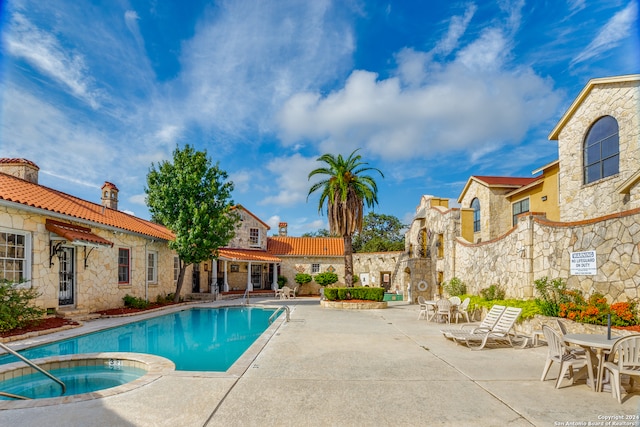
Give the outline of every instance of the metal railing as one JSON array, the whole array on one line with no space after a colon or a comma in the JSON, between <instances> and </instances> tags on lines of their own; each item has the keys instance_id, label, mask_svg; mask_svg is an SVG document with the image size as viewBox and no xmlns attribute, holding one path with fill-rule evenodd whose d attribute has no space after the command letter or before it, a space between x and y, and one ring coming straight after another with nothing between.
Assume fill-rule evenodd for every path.
<instances>
[{"instance_id":1,"label":"metal railing","mask_svg":"<svg viewBox=\"0 0 640 427\"><path fill-rule=\"evenodd\" d=\"M21 360L28 365L59 384L62 389L61 395L64 395L66 392L66 385L61 380L54 376L50 373L23 356L13 350L2 343L0 343L0 347L9 353ZM12 397L20 399L30 399L23 396L13 395L10 393L0 392L4 396L8 397Z\"/></svg>"},{"instance_id":2,"label":"metal railing","mask_svg":"<svg viewBox=\"0 0 640 427\"><path fill-rule=\"evenodd\" d=\"M290 308L286 305L284 305L275 310L269 318L269 324L272 324L275 319L277 318L279 313L283 310L285 310L286 314L286 321L289 322L290 320Z\"/></svg>"},{"instance_id":3,"label":"metal railing","mask_svg":"<svg viewBox=\"0 0 640 427\"><path fill-rule=\"evenodd\" d=\"M249 303L249 288L247 288L244 293L243 296L241 303L241 305L248 305Z\"/></svg>"}]
</instances>

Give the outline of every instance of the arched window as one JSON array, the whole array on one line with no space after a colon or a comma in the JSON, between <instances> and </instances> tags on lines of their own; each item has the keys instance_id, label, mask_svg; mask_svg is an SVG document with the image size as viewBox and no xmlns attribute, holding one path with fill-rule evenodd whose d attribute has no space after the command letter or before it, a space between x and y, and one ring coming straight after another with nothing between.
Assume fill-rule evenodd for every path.
<instances>
[{"instance_id":1,"label":"arched window","mask_svg":"<svg viewBox=\"0 0 640 427\"><path fill-rule=\"evenodd\" d=\"M474 233L479 232L481 228L480 221L480 203L478 199L479 198L474 198L471 203L471 207L474 211L474 226L473 224Z\"/></svg>"},{"instance_id":2,"label":"arched window","mask_svg":"<svg viewBox=\"0 0 640 427\"><path fill-rule=\"evenodd\" d=\"M587 134L584 145L584 183L587 184L618 173L619 171L619 130L617 120L610 116L604 116L595 122Z\"/></svg>"}]
</instances>

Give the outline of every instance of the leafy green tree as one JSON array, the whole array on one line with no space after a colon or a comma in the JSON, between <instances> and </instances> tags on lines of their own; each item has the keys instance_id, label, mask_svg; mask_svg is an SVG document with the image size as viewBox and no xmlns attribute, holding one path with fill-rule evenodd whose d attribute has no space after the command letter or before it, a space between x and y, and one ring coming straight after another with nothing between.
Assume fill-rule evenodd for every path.
<instances>
[{"instance_id":1,"label":"leafy green tree","mask_svg":"<svg viewBox=\"0 0 640 427\"><path fill-rule=\"evenodd\" d=\"M329 230L323 228L313 232L308 232L303 234L302 237L336 237L329 232Z\"/></svg>"},{"instance_id":2,"label":"leafy green tree","mask_svg":"<svg viewBox=\"0 0 640 427\"><path fill-rule=\"evenodd\" d=\"M363 226L361 231L354 234L353 239L353 248L354 252L377 252L400 251L404 250L404 229L407 227L396 217L391 215L377 214L373 212L369 212L363 219Z\"/></svg>"},{"instance_id":3,"label":"leafy green tree","mask_svg":"<svg viewBox=\"0 0 640 427\"><path fill-rule=\"evenodd\" d=\"M173 162L163 161L157 167L153 163L147 176L147 204L153 217L175 234L175 240L169 242L169 247L177 252L180 260L180 270L174 300L178 303L186 269L189 265L217 257L217 248L226 246L233 237L239 219L237 214L232 210L233 202L231 198L233 183L227 180L227 173L219 168L217 162L213 167L205 151L197 151L187 144L181 151L177 146L173 153Z\"/></svg>"},{"instance_id":4,"label":"leafy green tree","mask_svg":"<svg viewBox=\"0 0 640 427\"><path fill-rule=\"evenodd\" d=\"M335 284L338 280L338 276L336 273L330 272L325 272L317 274L314 278L314 281L321 286L325 286Z\"/></svg>"},{"instance_id":5,"label":"leafy green tree","mask_svg":"<svg viewBox=\"0 0 640 427\"><path fill-rule=\"evenodd\" d=\"M364 203L370 208L377 203L377 185L373 177L364 173L368 171L374 171L385 177L379 169L367 166L367 163L361 161L361 157L355 149L346 159L341 155L324 154L316 160L326 165L309 173L309 179L316 175L324 175L323 179L311 186L307 198L316 191L321 190L318 207L318 211L321 213L326 202L330 233L342 237L344 242L345 270L345 280L346 286L353 286L353 258L352 237L355 232L362 230Z\"/></svg>"}]
</instances>

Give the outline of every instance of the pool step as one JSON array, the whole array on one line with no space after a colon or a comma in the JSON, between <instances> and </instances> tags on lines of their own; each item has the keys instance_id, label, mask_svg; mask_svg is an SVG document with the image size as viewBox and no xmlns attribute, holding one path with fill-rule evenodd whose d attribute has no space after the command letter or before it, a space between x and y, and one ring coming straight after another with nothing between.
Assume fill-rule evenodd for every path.
<instances>
[{"instance_id":1,"label":"pool step","mask_svg":"<svg viewBox=\"0 0 640 427\"><path fill-rule=\"evenodd\" d=\"M96 319L101 317L101 314L93 313L89 310L85 309L65 308L56 310L56 316L76 321L83 321Z\"/></svg>"}]
</instances>

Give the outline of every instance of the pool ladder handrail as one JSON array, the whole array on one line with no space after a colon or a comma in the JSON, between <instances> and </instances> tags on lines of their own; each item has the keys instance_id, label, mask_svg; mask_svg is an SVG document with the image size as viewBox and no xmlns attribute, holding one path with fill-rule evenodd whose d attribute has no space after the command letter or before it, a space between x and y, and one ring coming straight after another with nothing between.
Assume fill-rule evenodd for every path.
<instances>
[{"instance_id":1,"label":"pool ladder handrail","mask_svg":"<svg viewBox=\"0 0 640 427\"><path fill-rule=\"evenodd\" d=\"M286 321L289 322L290 320L290 308L286 305L282 305L269 317L269 324L272 324L275 319L280 311L285 310L286 314Z\"/></svg>"},{"instance_id":2,"label":"pool ladder handrail","mask_svg":"<svg viewBox=\"0 0 640 427\"><path fill-rule=\"evenodd\" d=\"M30 360L8 347L4 344L0 342L0 348L1 348L14 356L18 358L28 365L51 379L56 382L61 386L62 390L61 396L66 393L66 386L63 381L62 381L53 375ZM1 392L3 396L21 398L26 399L30 399L25 397L16 395L12 395L8 393Z\"/></svg>"},{"instance_id":3,"label":"pool ladder handrail","mask_svg":"<svg viewBox=\"0 0 640 427\"><path fill-rule=\"evenodd\" d=\"M241 303L241 305L248 305L249 303L249 288L247 288L244 293Z\"/></svg>"}]
</instances>

